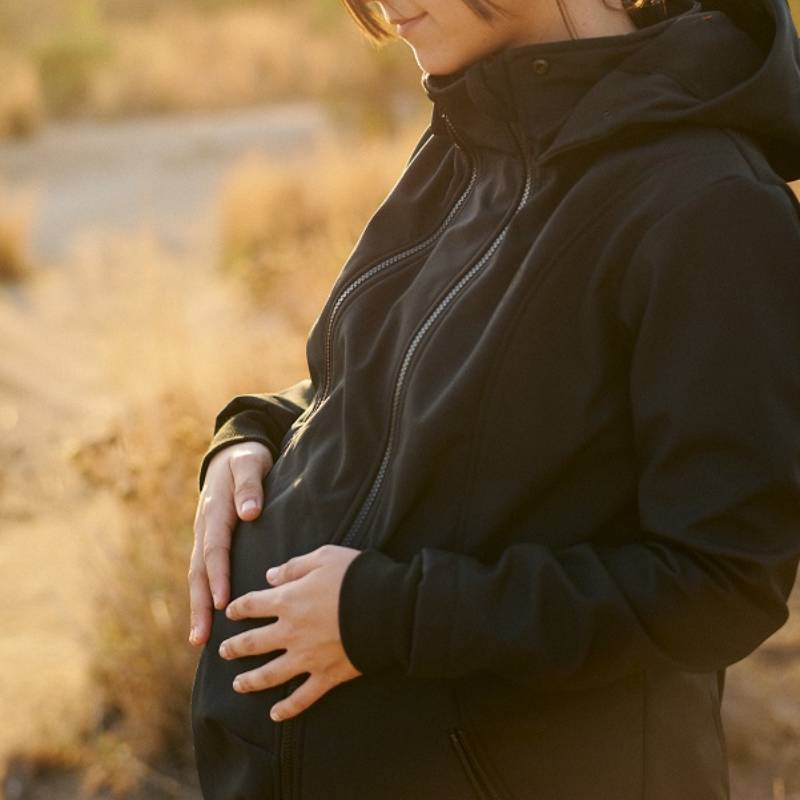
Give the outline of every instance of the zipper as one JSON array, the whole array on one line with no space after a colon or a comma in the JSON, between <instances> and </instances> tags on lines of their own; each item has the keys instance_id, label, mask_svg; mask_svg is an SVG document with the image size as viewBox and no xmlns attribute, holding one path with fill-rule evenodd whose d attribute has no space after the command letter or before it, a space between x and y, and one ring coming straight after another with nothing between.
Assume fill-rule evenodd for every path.
<instances>
[{"instance_id":1,"label":"zipper","mask_svg":"<svg viewBox=\"0 0 800 800\"><path fill-rule=\"evenodd\" d=\"M532 170L521 138L515 132L514 136L525 161L526 176L523 192L510 218L479 260L461 276L426 318L417 330L405 352L393 390L387 441L381 462L370 489L349 529L341 540L343 547L353 545L378 496L391 461L393 449L397 434L399 416L405 388L415 354L436 321L445 314L462 292L483 270L506 236L512 221L525 205L530 195L532 184Z\"/></svg>"},{"instance_id":2,"label":"zipper","mask_svg":"<svg viewBox=\"0 0 800 800\"><path fill-rule=\"evenodd\" d=\"M462 729L455 728L449 731L449 737L470 782L481 800L500 800L498 793L492 788L485 771L480 764Z\"/></svg>"},{"instance_id":3,"label":"zipper","mask_svg":"<svg viewBox=\"0 0 800 800\"><path fill-rule=\"evenodd\" d=\"M450 225L472 191L477 179L477 168L476 161L462 143L446 114L441 114L453 139L470 160L471 172L467 186L458 198L439 227L427 238L374 265L351 281L338 295L332 306L327 319L323 344L324 362L322 386L316 394L303 423L297 427L281 449L281 455L291 446L316 412L330 391L333 371L333 338L340 311L347 300L359 291L372 279L391 267L431 247L443 234Z\"/></svg>"},{"instance_id":4,"label":"zipper","mask_svg":"<svg viewBox=\"0 0 800 800\"><path fill-rule=\"evenodd\" d=\"M297 718L293 717L280 723L280 762L281 766L280 783L280 796L285 800L293 797L296 767ZM284 697L288 697L292 693L305 681L302 677L295 677L288 682Z\"/></svg>"}]
</instances>

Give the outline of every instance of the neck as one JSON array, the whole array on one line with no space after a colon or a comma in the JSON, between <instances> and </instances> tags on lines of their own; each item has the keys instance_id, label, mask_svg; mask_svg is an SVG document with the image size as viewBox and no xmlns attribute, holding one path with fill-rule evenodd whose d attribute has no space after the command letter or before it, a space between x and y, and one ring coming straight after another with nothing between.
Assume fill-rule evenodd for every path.
<instances>
[{"instance_id":1,"label":"neck","mask_svg":"<svg viewBox=\"0 0 800 800\"><path fill-rule=\"evenodd\" d=\"M635 31L636 27L621 6L610 9L602 0L550 0L550 2L532 4L529 25L527 15L520 19L519 34L511 45L521 45L531 43L620 35ZM609 5L617 5L621 0L609 0Z\"/></svg>"}]
</instances>

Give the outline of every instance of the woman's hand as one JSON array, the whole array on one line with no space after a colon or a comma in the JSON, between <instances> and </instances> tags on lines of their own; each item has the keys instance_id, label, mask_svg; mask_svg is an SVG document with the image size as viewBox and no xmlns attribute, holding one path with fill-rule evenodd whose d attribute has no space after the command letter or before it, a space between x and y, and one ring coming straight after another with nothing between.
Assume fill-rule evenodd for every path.
<instances>
[{"instance_id":1,"label":"woman's hand","mask_svg":"<svg viewBox=\"0 0 800 800\"><path fill-rule=\"evenodd\" d=\"M232 601L225 612L230 619L277 617L277 621L239 634L222 642L218 651L223 658L230 659L285 650L283 654L256 669L237 675L232 686L237 692L253 692L280 685L300 674L309 673L309 677L289 696L271 708L270 715L274 721L282 721L300 714L333 687L361 674L348 659L341 641L338 619L339 592L346 569L360 551L335 545L325 545L305 555L297 557L267 571L266 578L273 588L248 593Z\"/></svg>"},{"instance_id":2,"label":"woman's hand","mask_svg":"<svg viewBox=\"0 0 800 800\"><path fill-rule=\"evenodd\" d=\"M230 568L229 557L232 533L238 518L248 521L256 519L261 512L263 503L262 481L273 465L272 455L264 444L250 441L231 445L222 449L210 460L198 502L194 523L195 540L188 575L191 611L191 628L189 640L192 645L201 645L208 641L211 628L212 601L215 608L222 609L228 603L230 591L229 576Z\"/></svg>"}]
</instances>

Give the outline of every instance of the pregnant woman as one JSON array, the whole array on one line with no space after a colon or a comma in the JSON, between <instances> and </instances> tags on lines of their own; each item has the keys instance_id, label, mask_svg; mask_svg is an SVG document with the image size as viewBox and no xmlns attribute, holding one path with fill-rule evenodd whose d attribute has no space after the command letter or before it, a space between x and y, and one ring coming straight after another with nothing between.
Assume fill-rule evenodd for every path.
<instances>
[{"instance_id":1,"label":"pregnant woman","mask_svg":"<svg viewBox=\"0 0 800 800\"><path fill-rule=\"evenodd\" d=\"M236 397L221 412L202 466L191 573L192 639L202 650L193 693L193 724L198 768L205 800L720 800L729 796L721 707L725 668L745 656L783 624L800 554L800 206L785 182L800 177L800 70L797 33L784 0L649 0L618 6L618 0L346 0L367 36L399 35L414 51L433 116L400 177L363 232L308 337L308 378L285 391Z\"/></svg>"}]
</instances>

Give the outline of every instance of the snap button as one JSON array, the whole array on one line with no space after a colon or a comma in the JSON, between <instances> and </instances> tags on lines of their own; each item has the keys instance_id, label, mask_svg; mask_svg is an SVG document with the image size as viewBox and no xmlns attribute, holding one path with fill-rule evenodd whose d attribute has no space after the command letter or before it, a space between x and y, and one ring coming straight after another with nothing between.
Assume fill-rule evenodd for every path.
<instances>
[{"instance_id":1,"label":"snap button","mask_svg":"<svg viewBox=\"0 0 800 800\"><path fill-rule=\"evenodd\" d=\"M547 73L549 69L550 65L549 60L540 58L533 61L533 70L535 74L542 75Z\"/></svg>"}]
</instances>

